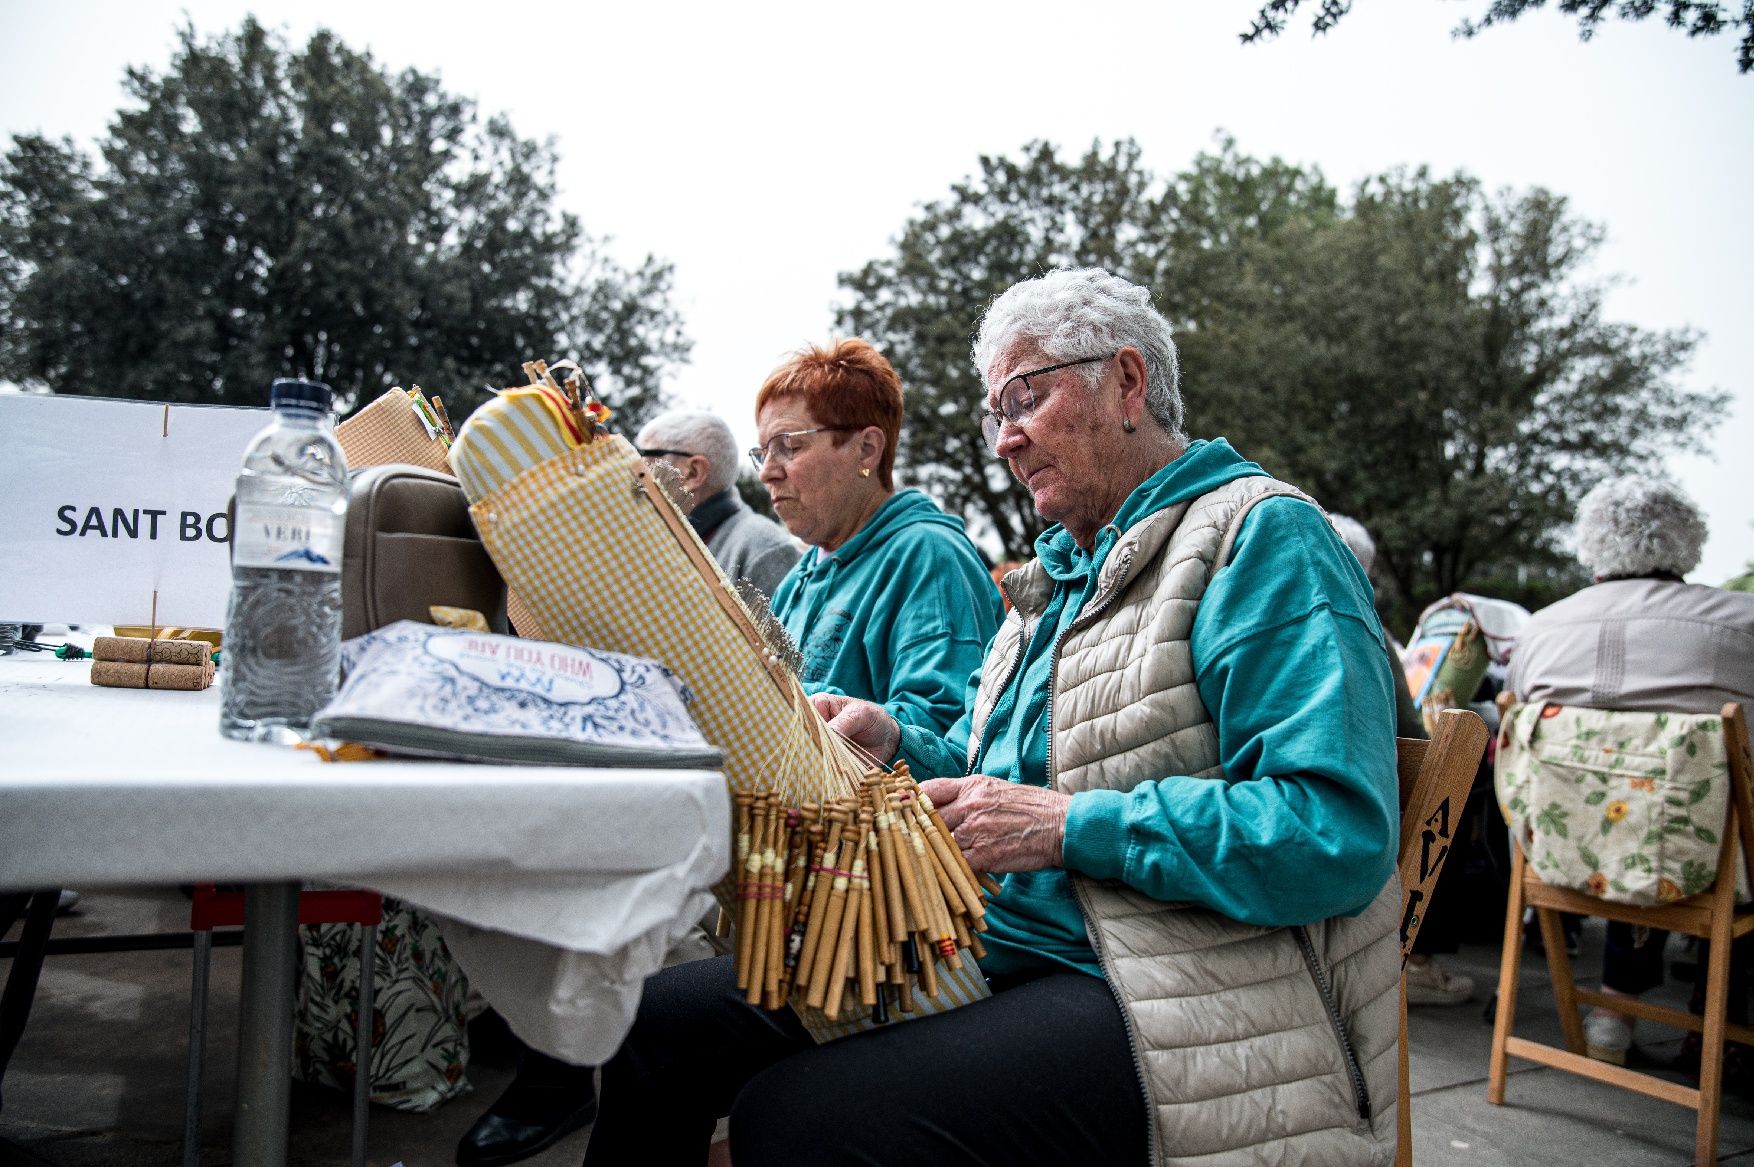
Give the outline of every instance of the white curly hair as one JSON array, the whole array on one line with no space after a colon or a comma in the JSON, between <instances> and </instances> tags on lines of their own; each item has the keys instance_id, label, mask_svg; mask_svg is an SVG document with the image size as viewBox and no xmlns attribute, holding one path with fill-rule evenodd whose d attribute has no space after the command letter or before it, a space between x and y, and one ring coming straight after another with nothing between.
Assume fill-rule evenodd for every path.
<instances>
[{"instance_id":1,"label":"white curly hair","mask_svg":"<svg viewBox=\"0 0 1754 1167\"><path fill-rule=\"evenodd\" d=\"M1179 386L1179 361L1169 322L1153 307L1150 290L1099 269L1058 269L1013 285L991 302L982 318L970 353L977 372L984 380L993 362L1021 339L1033 343L1050 363L1104 354L1132 345L1143 355L1147 370L1146 401L1150 416L1169 434L1185 440L1183 403ZM1099 364L1075 370L1093 388L1104 370Z\"/></svg>"},{"instance_id":2,"label":"white curly hair","mask_svg":"<svg viewBox=\"0 0 1754 1167\"><path fill-rule=\"evenodd\" d=\"M1371 573L1377 551L1374 540L1362 523L1351 516L1331 512L1328 516L1331 525L1361 564L1367 576Z\"/></svg>"},{"instance_id":3,"label":"white curly hair","mask_svg":"<svg viewBox=\"0 0 1754 1167\"><path fill-rule=\"evenodd\" d=\"M1606 480L1589 491L1579 504L1574 533L1577 558L1597 578L1645 575L1660 571L1684 575L1698 565L1708 529L1698 508L1679 488L1661 479L1638 474Z\"/></svg>"}]
</instances>

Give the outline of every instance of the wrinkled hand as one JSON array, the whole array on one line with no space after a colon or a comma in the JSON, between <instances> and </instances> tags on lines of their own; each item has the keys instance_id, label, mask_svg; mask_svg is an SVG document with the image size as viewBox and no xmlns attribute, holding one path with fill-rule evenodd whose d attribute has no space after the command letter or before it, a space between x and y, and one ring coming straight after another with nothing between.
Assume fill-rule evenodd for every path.
<instances>
[{"instance_id":1,"label":"wrinkled hand","mask_svg":"<svg viewBox=\"0 0 1754 1167\"><path fill-rule=\"evenodd\" d=\"M868 752L879 761L886 762L896 754L900 743L900 727L894 718L878 704L842 695L822 693L810 696L809 700L831 729Z\"/></svg>"},{"instance_id":2,"label":"wrinkled hand","mask_svg":"<svg viewBox=\"0 0 1754 1167\"><path fill-rule=\"evenodd\" d=\"M978 775L960 779L933 779L921 784L921 790L934 803L974 871L1005 872L1031 871L1062 865L1062 850L1070 796L1044 788Z\"/></svg>"}]
</instances>

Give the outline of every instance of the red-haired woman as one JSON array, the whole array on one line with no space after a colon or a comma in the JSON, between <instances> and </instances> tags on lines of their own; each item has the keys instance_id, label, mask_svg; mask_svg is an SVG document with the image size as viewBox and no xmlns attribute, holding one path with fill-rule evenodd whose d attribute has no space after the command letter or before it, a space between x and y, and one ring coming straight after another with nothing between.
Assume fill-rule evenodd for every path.
<instances>
[{"instance_id":1,"label":"red-haired woman","mask_svg":"<svg viewBox=\"0 0 1754 1167\"><path fill-rule=\"evenodd\" d=\"M759 446L748 452L786 529L810 547L774 592L772 609L802 651L802 679L811 692L839 693L877 702L901 723L944 732L961 715L968 679L980 663L1002 614L999 594L962 525L918 490L895 490L893 469L902 413L901 381L887 359L863 339L802 348L768 376L756 399Z\"/></svg>"}]
</instances>

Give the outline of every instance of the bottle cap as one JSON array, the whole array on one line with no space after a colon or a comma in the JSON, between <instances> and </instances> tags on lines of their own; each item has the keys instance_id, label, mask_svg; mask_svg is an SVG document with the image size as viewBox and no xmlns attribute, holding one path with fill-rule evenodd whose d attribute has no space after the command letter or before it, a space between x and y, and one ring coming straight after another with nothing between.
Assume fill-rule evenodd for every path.
<instances>
[{"instance_id":1,"label":"bottle cap","mask_svg":"<svg viewBox=\"0 0 1754 1167\"><path fill-rule=\"evenodd\" d=\"M332 389L324 383L286 378L274 380L271 386L270 404L274 408L294 408L325 412L330 410L333 399Z\"/></svg>"}]
</instances>

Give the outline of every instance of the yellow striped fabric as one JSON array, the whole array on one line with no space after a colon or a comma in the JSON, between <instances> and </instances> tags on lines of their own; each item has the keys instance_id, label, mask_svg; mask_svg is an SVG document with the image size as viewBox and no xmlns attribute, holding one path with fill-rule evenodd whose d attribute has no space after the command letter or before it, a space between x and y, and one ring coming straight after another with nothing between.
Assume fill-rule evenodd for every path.
<instances>
[{"instance_id":1,"label":"yellow striped fabric","mask_svg":"<svg viewBox=\"0 0 1754 1167\"><path fill-rule=\"evenodd\" d=\"M450 463L471 503L476 503L526 469L572 449L575 445L551 397L533 387L505 390L473 412L459 432L450 452Z\"/></svg>"},{"instance_id":2,"label":"yellow striped fabric","mask_svg":"<svg viewBox=\"0 0 1754 1167\"><path fill-rule=\"evenodd\" d=\"M966 948L959 951L963 968L953 971L941 964L936 969L939 991L938 997L928 997L921 990L914 993L915 1010L910 1014L891 1006L889 1010L889 1024L935 1015L991 996L991 992L972 955ZM843 999L840 1019L830 1019L823 1010L806 1007L795 1000L792 1006L818 1045L879 1027L872 1019L869 1007L862 1005L854 994L848 993Z\"/></svg>"}]
</instances>

